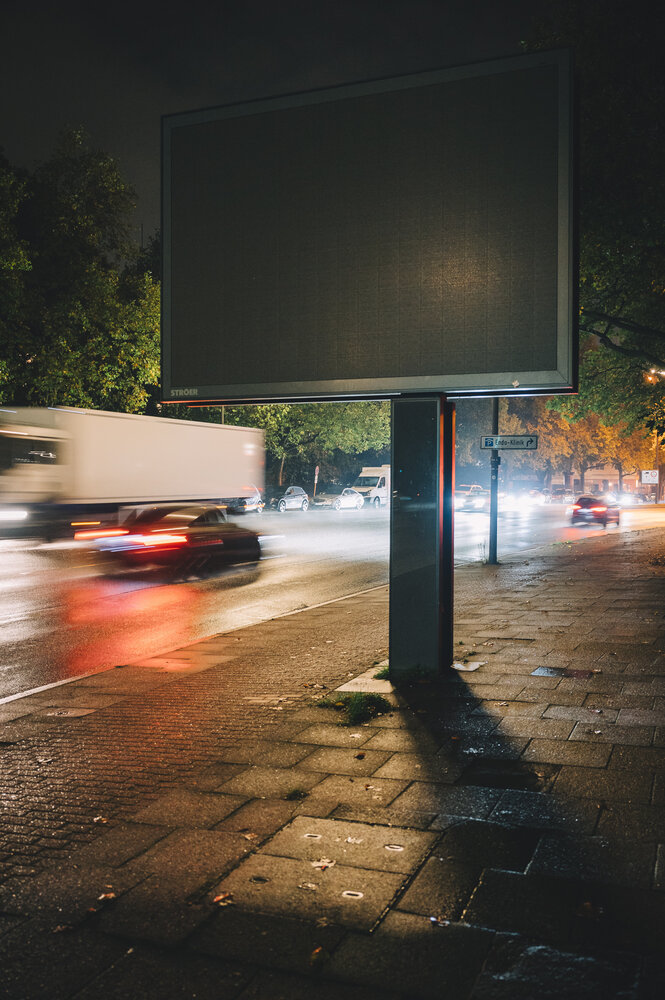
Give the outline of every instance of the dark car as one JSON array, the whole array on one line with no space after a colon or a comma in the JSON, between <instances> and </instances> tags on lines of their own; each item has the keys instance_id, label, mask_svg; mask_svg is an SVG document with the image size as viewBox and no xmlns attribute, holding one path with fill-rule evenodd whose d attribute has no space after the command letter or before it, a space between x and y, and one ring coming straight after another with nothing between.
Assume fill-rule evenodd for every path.
<instances>
[{"instance_id":1,"label":"dark car","mask_svg":"<svg viewBox=\"0 0 665 1000\"><path fill-rule=\"evenodd\" d=\"M253 486L247 488L249 494L229 499L226 503L226 508L228 513L232 514L261 513L264 505L259 489Z\"/></svg>"},{"instance_id":2,"label":"dark car","mask_svg":"<svg viewBox=\"0 0 665 1000\"><path fill-rule=\"evenodd\" d=\"M290 486L287 488L279 487L266 490L267 506L280 512L284 512L288 510L297 510L306 511L309 506L309 498L307 493L299 486Z\"/></svg>"},{"instance_id":3,"label":"dark car","mask_svg":"<svg viewBox=\"0 0 665 1000\"><path fill-rule=\"evenodd\" d=\"M173 567L183 572L198 572L204 569L239 563L254 563L260 559L261 552L259 538L256 532L228 522L223 508L210 504L188 504L184 505L160 505L142 509L114 528L77 532L75 539L85 541L94 541L100 551L128 566L142 566L153 565Z\"/></svg>"},{"instance_id":4,"label":"dark car","mask_svg":"<svg viewBox=\"0 0 665 1000\"><path fill-rule=\"evenodd\" d=\"M616 503L588 495L584 495L578 498L572 506L571 521L572 525L598 523L606 527L608 523L614 522L618 527L620 519L620 507Z\"/></svg>"}]
</instances>

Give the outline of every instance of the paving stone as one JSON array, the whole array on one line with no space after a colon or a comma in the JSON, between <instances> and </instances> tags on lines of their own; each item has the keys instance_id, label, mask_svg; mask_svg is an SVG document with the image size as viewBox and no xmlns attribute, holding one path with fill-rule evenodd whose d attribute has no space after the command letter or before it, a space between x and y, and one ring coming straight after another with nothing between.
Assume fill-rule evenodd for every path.
<instances>
[{"instance_id":1,"label":"paving stone","mask_svg":"<svg viewBox=\"0 0 665 1000\"><path fill-rule=\"evenodd\" d=\"M392 754L386 762L374 772L374 777L414 780L426 780L437 781L449 784L455 782L465 770L465 765L455 760L440 756L404 753L397 752Z\"/></svg>"},{"instance_id":2,"label":"paving stone","mask_svg":"<svg viewBox=\"0 0 665 1000\"><path fill-rule=\"evenodd\" d=\"M650 800L654 776L648 772L636 773L616 770L602 770L594 768L564 766L560 770L554 786L554 795L558 798L572 797L579 798L586 797L597 801L602 800L613 802L631 802L647 804Z\"/></svg>"},{"instance_id":3,"label":"paving stone","mask_svg":"<svg viewBox=\"0 0 665 1000\"><path fill-rule=\"evenodd\" d=\"M458 785L473 785L488 788L497 788L501 789L512 788L531 791L546 791L550 789L560 769L559 765L545 764L531 764L523 761L499 760L477 760L469 764L464 770L458 781Z\"/></svg>"},{"instance_id":4,"label":"paving stone","mask_svg":"<svg viewBox=\"0 0 665 1000\"><path fill-rule=\"evenodd\" d=\"M316 972L310 969L310 978L300 977L285 974L260 972L248 987L238 996L238 1000L314 1000L377 1000L401 1000L401 996L394 993L343 983L324 982Z\"/></svg>"},{"instance_id":5,"label":"paving stone","mask_svg":"<svg viewBox=\"0 0 665 1000\"><path fill-rule=\"evenodd\" d=\"M661 748L627 746L615 745L612 750L608 765L610 769L616 768L633 770L638 771L643 770L656 771L665 769L665 755Z\"/></svg>"},{"instance_id":6,"label":"paving stone","mask_svg":"<svg viewBox=\"0 0 665 1000\"><path fill-rule=\"evenodd\" d=\"M296 791L307 792L321 780L321 773L302 771L294 768L284 769L256 766L252 766L229 780L221 789L223 793L233 796L243 796L247 798L265 797L274 798L282 798L292 792Z\"/></svg>"},{"instance_id":7,"label":"paving stone","mask_svg":"<svg viewBox=\"0 0 665 1000\"><path fill-rule=\"evenodd\" d=\"M470 1000L540 1000L607 1000L611 997L620 997L624 1000L638 1000L636 984L639 972L639 962L634 956L612 955L583 955L531 943L520 937L498 935L490 954L470 996Z\"/></svg>"},{"instance_id":8,"label":"paving stone","mask_svg":"<svg viewBox=\"0 0 665 1000\"><path fill-rule=\"evenodd\" d=\"M191 903L190 897L202 890L206 880L198 874L183 873L175 877L168 877L158 874L147 877L132 890L103 909L97 918L100 927L105 933L121 936L134 942L139 941L148 942L171 948L180 944L190 935L195 928L210 916L212 905Z\"/></svg>"},{"instance_id":9,"label":"paving stone","mask_svg":"<svg viewBox=\"0 0 665 1000\"><path fill-rule=\"evenodd\" d=\"M428 918L410 913L390 912L372 937L356 934L348 935L333 953L328 973L343 981L358 983L383 990L395 990L408 1000L439 1000L443 997L460 998L467 997L491 945L493 935L483 930L456 924L434 928Z\"/></svg>"},{"instance_id":10,"label":"paving stone","mask_svg":"<svg viewBox=\"0 0 665 1000\"><path fill-rule=\"evenodd\" d=\"M588 696L585 692L581 691L573 692L563 692L559 690L543 693L533 688L525 688L520 689L518 696L519 702L526 702L531 701L535 703L542 703L544 694L548 697L549 703L565 706L581 706L585 701Z\"/></svg>"},{"instance_id":11,"label":"paving stone","mask_svg":"<svg viewBox=\"0 0 665 1000\"><path fill-rule=\"evenodd\" d=\"M429 915L440 915L448 919L458 919L478 882L484 868L493 866L522 872L530 860L539 837L533 831L484 822L464 821L450 828L398 903L398 909Z\"/></svg>"},{"instance_id":12,"label":"paving stone","mask_svg":"<svg viewBox=\"0 0 665 1000\"><path fill-rule=\"evenodd\" d=\"M176 877L181 873L202 875L202 881L218 878L233 865L243 859L253 848L253 842L246 839L242 834L225 831L204 829L186 830L175 831L155 845L129 862L124 868L134 873L147 873L162 874L168 877Z\"/></svg>"},{"instance_id":13,"label":"paving stone","mask_svg":"<svg viewBox=\"0 0 665 1000\"><path fill-rule=\"evenodd\" d=\"M282 800L259 799L249 802L219 823L214 829L221 830L234 831L245 834L254 834L260 841L273 834L292 818L295 808L294 803Z\"/></svg>"},{"instance_id":14,"label":"paving stone","mask_svg":"<svg viewBox=\"0 0 665 1000\"><path fill-rule=\"evenodd\" d=\"M665 898L657 893L577 880L534 875L523 875L487 869L483 874L478 887L462 918L469 923L520 933L545 944L601 949L619 949L645 954L662 948L665 941Z\"/></svg>"},{"instance_id":15,"label":"paving stone","mask_svg":"<svg viewBox=\"0 0 665 1000\"><path fill-rule=\"evenodd\" d=\"M662 840L665 829L665 806L635 805L621 804L617 807L611 806L604 810L599 819L598 830L599 834L611 837L615 836L628 838L636 840L657 841Z\"/></svg>"},{"instance_id":16,"label":"paving stone","mask_svg":"<svg viewBox=\"0 0 665 1000\"><path fill-rule=\"evenodd\" d=\"M130 997L139 997L143 1000L191 1000L192 996L199 1000L232 1000L238 996L238 992L250 981L251 971L206 957L194 955L181 955L173 956L143 945L125 951L124 955L90 985L77 995L77 1000L97 1000L100 996L107 1000L126 1000Z\"/></svg>"},{"instance_id":17,"label":"paving stone","mask_svg":"<svg viewBox=\"0 0 665 1000\"><path fill-rule=\"evenodd\" d=\"M112 892L118 897L140 881L140 876L128 871L121 871L108 867L80 867L72 863L67 863L51 867L37 875L12 879L0 888L0 906L5 913L16 915L32 916L40 914L53 918L57 924L72 924L84 917L92 907L99 907L99 896Z\"/></svg>"},{"instance_id":18,"label":"paving stone","mask_svg":"<svg viewBox=\"0 0 665 1000\"><path fill-rule=\"evenodd\" d=\"M529 874L540 874L572 879L577 878L591 882L607 881L630 887L649 888L654 870L654 846L625 839L620 840L597 836L591 837L547 834L541 838L527 870Z\"/></svg>"},{"instance_id":19,"label":"paving stone","mask_svg":"<svg viewBox=\"0 0 665 1000\"><path fill-rule=\"evenodd\" d=\"M496 700L483 701L473 710L472 715L489 715L502 717L507 716L516 716L534 718L540 718L548 707L548 701L532 702L508 701L502 699Z\"/></svg>"},{"instance_id":20,"label":"paving stone","mask_svg":"<svg viewBox=\"0 0 665 1000\"><path fill-rule=\"evenodd\" d=\"M356 778L333 775L324 779L311 789L308 801L313 802L324 800L338 804L345 803L359 805L365 808L374 808L387 805L393 801L407 786L408 782L403 780L382 778Z\"/></svg>"},{"instance_id":21,"label":"paving stone","mask_svg":"<svg viewBox=\"0 0 665 1000\"><path fill-rule=\"evenodd\" d=\"M279 916L242 910L236 905L216 909L207 921L195 930L187 942L187 948L193 952L214 956L228 962L240 962L250 966L289 971L308 975L321 970L313 965L313 956L318 948L327 956L333 951L345 933L342 928L320 919L316 922L296 919L291 916ZM316 987L308 981L310 991Z\"/></svg>"},{"instance_id":22,"label":"paving stone","mask_svg":"<svg viewBox=\"0 0 665 1000\"><path fill-rule=\"evenodd\" d=\"M552 705L546 709L544 714L546 718L571 720L592 723L611 723L616 721L618 713L618 709L603 709L602 713L594 712L592 708L587 707Z\"/></svg>"},{"instance_id":23,"label":"paving stone","mask_svg":"<svg viewBox=\"0 0 665 1000\"><path fill-rule=\"evenodd\" d=\"M344 865L400 873L411 873L438 839L436 834L385 826L373 826L365 824L300 816L277 834L261 848L261 853L284 857L313 861L326 857Z\"/></svg>"},{"instance_id":24,"label":"paving stone","mask_svg":"<svg viewBox=\"0 0 665 1000\"><path fill-rule=\"evenodd\" d=\"M532 738L536 737L560 739L566 739L572 731L574 723L563 719L545 718L537 719L527 718L523 716L513 716L502 719L496 729L496 733L510 738L515 736Z\"/></svg>"},{"instance_id":25,"label":"paving stone","mask_svg":"<svg viewBox=\"0 0 665 1000\"><path fill-rule=\"evenodd\" d=\"M360 805L345 804L338 804L331 812L328 818L348 820L353 822L378 824L382 826L405 827L415 829L426 830L431 827L436 817L434 812L422 812L397 809L393 806L373 808L364 808ZM455 817L455 822L461 821L459 817ZM436 829L443 829L446 827L436 827Z\"/></svg>"},{"instance_id":26,"label":"paving stone","mask_svg":"<svg viewBox=\"0 0 665 1000\"><path fill-rule=\"evenodd\" d=\"M448 787L424 781L416 781L393 802L394 808L426 812L432 811L471 818L482 819L487 817L498 801L501 795L500 790L472 786L458 787Z\"/></svg>"},{"instance_id":27,"label":"paving stone","mask_svg":"<svg viewBox=\"0 0 665 1000\"><path fill-rule=\"evenodd\" d=\"M597 804L584 799L561 798L550 794L512 789L504 792L490 816L493 820L519 826L527 826L542 829L556 829L571 832L591 833L596 825L598 814Z\"/></svg>"},{"instance_id":28,"label":"paving stone","mask_svg":"<svg viewBox=\"0 0 665 1000\"><path fill-rule=\"evenodd\" d=\"M70 855L72 863L89 866L96 865L118 867L133 857L149 848L169 834L171 827L134 823L122 823L83 847L79 848Z\"/></svg>"},{"instance_id":29,"label":"paving stone","mask_svg":"<svg viewBox=\"0 0 665 1000\"><path fill-rule=\"evenodd\" d=\"M212 792L216 791L232 777L246 769L245 763L217 763L206 768L186 782L186 787L191 790L203 792L209 791Z\"/></svg>"},{"instance_id":30,"label":"paving stone","mask_svg":"<svg viewBox=\"0 0 665 1000\"><path fill-rule=\"evenodd\" d=\"M526 747L528 742L526 738L503 736L496 735L487 737L461 737L455 744L455 751L458 757L463 760L484 759L503 759L514 760L518 759Z\"/></svg>"},{"instance_id":31,"label":"paving stone","mask_svg":"<svg viewBox=\"0 0 665 1000\"><path fill-rule=\"evenodd\" d=\"M594 723L580 722L576 724L570 736L570 741L583 740L589 744L598 743L606 743L639 746L649 746L653 739L653 728L633 726L621 726L617 724L609 723L602 720Z\"/></svg>"},{"instance_id":32,"label":"paving stone","mask_svg":"<svg viewBox=\"0 0 665 1000\"><path fill-rule=\"evenodd\" d=\"M415 732L399 729L385 729L375 733L366 745L367 749L378 750L397 751L409 753L433 754L440 748L444 741L442 737L437 738L426 732Z\"/></svg>"},{"instance_id":33,"label":"paving stone","mask_svg":"<svg viewBox=\"0 0 665 1000\"><path fill-rule=\"evenodd\" d=\"M364 776L372 774L389 759L391 753L354 748L330 748L326 747L315 751L299 762L299 769L330 773Z\"/></svg>"},{"instance_id":34,"label":"paving stone","mask_svg":"<svg viewBox=\"0 0 665 1000\"><path fill-rule=\"evenodd\" d=\"M319 871L309 861L255 854L219 883L212 892L211 898L226 891L232 894L234 903L240 910L316 920L323 915L331 922L343 926L370 931L401 886L405 875L338 865Z\"/></svg>"},{"instance_id":35,"label":"paving stone","mask_svg":"<svg viewBox=\"0 0 665 1000\"><path fill-rule=\"evenodd\" d=\"M59 925L56 920L46 924L38 919L22 924L0 937L0 966L2 973L0 988L3 1000L67 1000L120 958L126 950L126 944L109 939L93 930L73 928L56 932Z\"/></svg>"},{"instance_id":36,"label":"paving stone","mask_svg":"<svg viewBox=\"0 0 665 1000\"><path fill-rule=\"evenodd\" d=\"M240 795L205 793L196 792L181 788L170 792L137 813L134 817L137 823L160 824L171 826L210 827L217 823L230 813L234 811L246 801L246 797Z\"/></svg>"},{"instance_id":37,"label":"paving stone","mask_svg":"<svg viewBox=\"0 0 665 1000\"><path fill-rule=\"evenodd\" d=\"M347 727L339 725L313 725L298 733L297 743L311 743L323 746L354 747L363 745L375 734L370 727ZM376 749L389 749L381 746Z\"/></svg>"},{"instance_id":38,"label":"paving stone","mask_svg":"<svg viewBox=\"0 0 665 1000\"><path fill-rule=\"evenodd\" d=\"M540 739L534 739L529 742L521 758L528 761L540 761L546 763L579 765L590 767L603 767L607 764L610 757L611 747L603 744L590 745L580 742Z\"/></svg>"}]
</instances>

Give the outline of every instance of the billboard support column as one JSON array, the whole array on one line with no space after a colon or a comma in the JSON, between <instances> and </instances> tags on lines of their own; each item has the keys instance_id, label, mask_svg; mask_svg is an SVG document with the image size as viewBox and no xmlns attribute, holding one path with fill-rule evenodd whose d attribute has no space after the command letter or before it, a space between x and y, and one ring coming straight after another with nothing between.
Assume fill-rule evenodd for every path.
<instances>
[{"instance_id":1,"label":"billboard support column","mask_svg":"<svg viewBox=\"0 0 665 1000\"><path fill-rule=\"evenodd\" d=\"M428 397L396 399L392 404L392 478L389 638L390 675L393 682L417 676L434 677L451 665L453 658L453 520L454 498L454 406L442 395Z\"/></svg>"}]
</instances>

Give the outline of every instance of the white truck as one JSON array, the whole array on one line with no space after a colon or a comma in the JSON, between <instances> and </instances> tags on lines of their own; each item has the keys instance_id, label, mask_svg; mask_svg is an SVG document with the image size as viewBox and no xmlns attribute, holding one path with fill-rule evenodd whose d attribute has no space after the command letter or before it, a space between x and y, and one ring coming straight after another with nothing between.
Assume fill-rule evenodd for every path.
<instances>
[{"instance_id":1,"label":"white truck","mask_svg":"<svg viewBox=\"0 0 665 1000\"><path fill-rule=\"evenodd\" d=\"M387 505L390 501L391 468L389 464L375 467L363 467L352 487L364 496L365 506L372 506L377 507Z\"/></svg>"},{"instance_id":2,"label":"white truck","mask_svg":"<svg viewBox=\"0 0 665 1000\"><path fill-rule=\"evenodd\" d=\"M16 408L0 407L0 534L72 535L81 522L104 523L118 518L128 509L157 502L188 501L211 501L244 510L241 498L256 498L264 483L264 436L260 429L75 408Z\"/></svg>"}]
</instances>

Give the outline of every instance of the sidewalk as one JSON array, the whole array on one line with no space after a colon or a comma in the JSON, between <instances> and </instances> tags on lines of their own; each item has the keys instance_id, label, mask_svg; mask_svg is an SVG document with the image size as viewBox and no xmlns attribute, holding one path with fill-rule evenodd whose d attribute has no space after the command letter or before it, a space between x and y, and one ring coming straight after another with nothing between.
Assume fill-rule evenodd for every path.
<instances>
[{"instance_id":1,"label":"sidewalk","mask_svg":"<svg viewBox=\"0 0 665 1000\"><path fill-rule=\"evenodd\" d=\"M434 684L415 683L396 692L374 677L387 653L387 588L381 589L199 642L164 657L129 664L0 706L0 997L9 1000L176 1000L420 1000L579 1000L656 1000L665 990L665 537L657 530L595 537L510 558L498 567L467 566L456 573L456 651L461 667ZM357 725L340 725L341 711L317 703L362 674L385 692L393 707Z\"/></svg>"}]
</instances>

